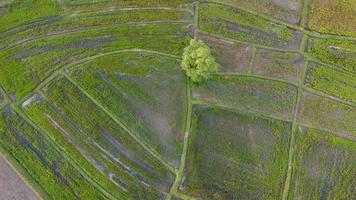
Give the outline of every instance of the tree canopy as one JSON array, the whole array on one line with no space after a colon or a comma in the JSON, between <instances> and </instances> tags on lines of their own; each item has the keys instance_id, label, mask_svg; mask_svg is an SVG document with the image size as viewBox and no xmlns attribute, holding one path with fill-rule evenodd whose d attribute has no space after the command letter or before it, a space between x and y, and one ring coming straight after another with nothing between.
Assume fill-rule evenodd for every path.
<instances>
[{"instance_id":1,"label":"tree canopy","mask_svg":"<svg viewBox=\"0 0 356 200\"><path fill-rule=\"evenodd\" d=\"M189 46L184 49L182 64L182 67L185 71L188 77L190 77L193 82L197 82L198 83L203 81L209 78L209 74L213 72L217 72L219 68L219 64L215 61L215 59L211 53L210 49L203 41L199 40L192 39L189 44Z\"/></svg>"}]
</instances>

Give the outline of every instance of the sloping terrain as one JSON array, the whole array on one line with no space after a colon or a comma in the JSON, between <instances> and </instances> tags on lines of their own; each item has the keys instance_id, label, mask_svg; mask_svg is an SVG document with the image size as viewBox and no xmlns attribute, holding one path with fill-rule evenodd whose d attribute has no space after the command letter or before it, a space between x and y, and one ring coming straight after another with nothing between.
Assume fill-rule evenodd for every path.
<instances>
[{"instance_id":1,"label":"sloping terrain","mask_svg":"<svg viewBox=\"0 0 356 200\"><path fill-rule=\"evenodd\" d=\"M123 200L190 199L296 199L356 199L356 193L356 106L356 5L354 0L126 0L119 1L102 0L0 0L0 153L23 178L10 175L20 189L7 191L5 195L20 198L23 191L37 195L43 199ZM200 84L193 83L183 72L180 67L183 50L192 38L204 41L221 67L210 79ZM9 185L0 178L0 185Z\"/></svg>"}]
</instances>

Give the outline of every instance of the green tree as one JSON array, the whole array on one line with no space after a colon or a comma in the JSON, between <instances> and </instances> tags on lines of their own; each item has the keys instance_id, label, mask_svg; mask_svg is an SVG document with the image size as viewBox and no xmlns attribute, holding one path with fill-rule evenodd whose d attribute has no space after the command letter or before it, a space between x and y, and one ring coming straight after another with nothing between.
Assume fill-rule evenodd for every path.
<instances>
[{"instance_id":1,"label":"green tree","mask_svg":"<svg viewBox=\"0 0 356 200\"><path fill-rule=\"evenodd\" d=\"M192 39L190 42L189 46L184 49L182 64L183 71L184 69L185 71L187 76L191 78L192 81L198 83L203 81L209 78L209 74L213 72L217 72L219 68L219 64L216 62L214 57L212 56L210 48L203 42L204 41Z\"/></svg>"}]
</instances>

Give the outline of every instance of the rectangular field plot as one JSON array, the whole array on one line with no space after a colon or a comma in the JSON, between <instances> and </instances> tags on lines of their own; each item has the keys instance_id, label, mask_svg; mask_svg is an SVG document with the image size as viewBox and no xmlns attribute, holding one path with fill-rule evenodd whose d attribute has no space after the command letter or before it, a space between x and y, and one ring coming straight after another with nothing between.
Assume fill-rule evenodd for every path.
<instances>
[{"instance_id":1,"label":"rectangular field plot","mask_svg":"<svg viewBox=\"0 0 356 200\"><path fill-rule=\"evenodd\" d=\"M190 7L193 2L193 0L163 0L165 1L159 0L130 0L120 1L94 0L82 0L76 1L68 0L64 0L68 8L69 9L75 12L86 12L90 11L103 10L109 8L123 8L142 7L140 8L149 7L160 7L181 8Z\"/></svg>"},{"instance_id":2,"label":"rectangular field plot","mask_svg":"<svg viewBox=\"0 0 356 200\"><path fill-rule=\"evenodd\" d=\"M263 18L245 11L229 6L212 3L201 3L199 7L199 28L204 31L233 39L257 44L261 45L287 49L298 49L301 37L302 34L283 25L274 23Z\"/></svg>"},{"instance_id":3,"label":"rectangular field plot","mask_svg":"<svg viewBox=\"0 0 356 200\"><path fill-rule=\"evenodd\" d=\"M294 112L297 94L297 88L293 85L282 82L246 76L215 76L204 84L194 87L193 92L193 97L199 101L201 101L226 107L247 111L260 113L264 115L270 115L279 118L291 120Z\"/></svg>"},{"instance_id":4,"label":"rectangular field plot","mask_svg":"<svg viewBox=\"0 0 356 200\"><path fill-rule=\"evenodd\" d=\"M293 24L297 24L300 20L303 7L303 0L264 0L262 1L258 0L219 0L222 2L246 9L257 12L274 17Z\"/></svg>"},{"instance_id":5,"label":"rectangular field plot","mask_svg":"<svg viewBox=\"0 0 356 200\"><path fill-rule=\"evenodd\" d=\"M339 138L317 130L300 127L297 133L295 150L296 150L291 186L289 195L289 199L354 199L356 195L356 144L353 142Z\"/></svg>"},{"instance_id":6,"label":"rectangular field plot","mask_svg":"<svg viewBox=\"0 0 356 200\"><path fill-rule=\"evenodd\" d=\"M102 57L72 69L70 75L76 82L102 105L127 126L131 129L133 133L145 143L152 145L151 149L159 154L173 166L177 166L181 150L180 150L183 140L185 115L186 109L186 90L184 74L181 71L180 62L178 59L156 54L140 52L127 52L120 54Z\"/></svg>"},{"instance_id":7,"label":"rectangular field plot","mask_svg":"<svg viewBox=\"0 0 356 200\"><path fill-rule=\"evenodd\" d=\"M351 72L354 73L356 72L356 41L341 40L333 39L323 39L309 38L307 45L307 53L311 56L320 60L325 63L339 67Z\"/></svg>"},{"instance_id":8,"label":"rectangular field plot","mask_svg":"<svg viewBox=\"0 0 356 200\"><path fill-rule=\"evenodd\" d=\"M355 74L348 73L342 70L338 70L311 62L309 62L305 80L304 84L309 87L323 92L336 98L342 99L351 102L356 103L356 78Z\"/></svg>"},{"instance_id":9,"label":"rectangular field plot","mask_svg":"<svg viewBox=\"0 0 356 200\"><path fill-rule=\"evenodd\" d=\"M328 33L342 35L352 36L356 36L356 20L355 16L356 12L356 1L352 0L311 0L310 5L308 17L308 28L324 33Z\"/></svg>"},{"instance_id":10,"label":"rectangular field plot","mask_svg":"<svg viewBox=\"0 0 356 200\"><path fill-rule=\"evenodd\" d=\"M61 199L65 200L70 199L109 199L91 183L81 171L78 166L73 164L73 161L64 156L58 149L54 143L47 137L32 126L17 113L10 108L8 108L1 112L0 129L0 144L2 149L17 162L17 164L28 176L32 182L38 184L41 190L41 194L50 199Z\"/></svg>"},{"instance_id":11,"label":"rectangular field plot","mask_svg":"<svg viewBox=\"0 0 356 200\"><path fill-rule=\"evenodd\" d=\"M303 72L304 66L304 57L297 53L282 52L262 49L257 49L254 61L253 74L276 78L281 79L297 84L299 83Z\"/></svg>"},{"instance_id":12,"label":"rectangular field plot","mask_svg":"<svg viewBox=\"0 0 356 200\"><path fill-rule=\"evenodd\" d=\"M185 180L183 186L182 192L203 199L280 199L282 192L287 170L288 154L290 135L291 123L284 122L276 120L270 120L217 108L212 108L201 106L194 107L193 130L190 143L188 149Z\"/></svg>"},{"instance_id":13,"label":"rectangular field plot","mask_svg":"<svg viewBox=\"0 0 356 200\"><path fill-rule=\"evenodd\" d=\"M227 72L247 73L250 60L251 59L252 49L251 45L247 45L235 42L219 39L218 38L201 33L198 33L197 38L204 41L207 45L208 44L212 51L212 53L216 60L221 66L219 70L221 72Z\"/></svg>"},{"instance_id":14,"label":"rectangular field plot","mask_svg":"<svg viewBox=\"0 0 356 200\"><path fill-rule=\"evenodd\" d=\"M19 97L23 97L45 78L57 69L69 63L101 53L134 48L153 50L167 53L175 55L181 55L184 47L188 44L189 32L188 24L152 24L148 25L128 25L102 29L94 29L82 32L78 32L67 35L56 36L32 41L20 46L2 51L0 51L0 81L6 91L16 94Z\"/></svg>"},{"instance_id":15,"label":"rectangular field plot","mask_svg":"<svg viewBox=\"0 0 356 200\"><path fill-rule=\"evenodd\" d=\"M307 92L303 92L301 99L298 116L298 122L300 123L320 129L329 131L335 134L340 136L349 138L356 139L356 125L355 121L356 117L356 111L355 107L348 105L342 103L331 99L315 95Z\"/></svg>"},{"instance_id":16,"label":"rectangular field plot","mask_svg":"<svg viewBox=\"0 0 356 200\"><path fill-rule=\"evenodd\" d=\"M71 146L65 144L65 140L70 141L78 151L82 154L99 170L107 176L106 178L110 180L126 193L124 195L130 195L134 199L142 199L145 195L150 196L163 195L159 192L167 192L174 179L173 174L138 142L131 136L129 132L119 124L99 107L66 78L61 78L51 83L43 89L44 96L32 98L31 104L26 103L25 108L26 112L42 126L47 132L61 139L57 139L62 142L62 146ZM150 143L149 148L153 150L157 148L156 144Z\"/></svg>"}]
</instances>

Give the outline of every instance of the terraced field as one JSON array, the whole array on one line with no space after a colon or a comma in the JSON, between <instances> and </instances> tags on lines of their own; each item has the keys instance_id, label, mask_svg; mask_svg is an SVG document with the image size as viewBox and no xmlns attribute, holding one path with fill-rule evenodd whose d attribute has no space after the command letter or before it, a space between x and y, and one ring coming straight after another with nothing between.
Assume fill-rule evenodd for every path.
<instances>
[{"instance_id":1,"label":"terraced field","mask_svg":"<svg viewBox=\"0 0 356 200\"><path fill-rule=\"evenodd\" d=\"M246 199L281 199L285 200L334 199L356 199L356 41L356 5L354 0L133 0L112 1L106 0L2 0L0 6L0 199L23 199L24 192L29 199L137 200ZM181 64L183 51L191 39L199 39L207 44L220 67L219 71L211 74L209 79L202 83L195 83L182 72ZM20 188L10 190L12 183ZM9 167L14 167L17 175Z\"/></svg>"}]
</instances>

